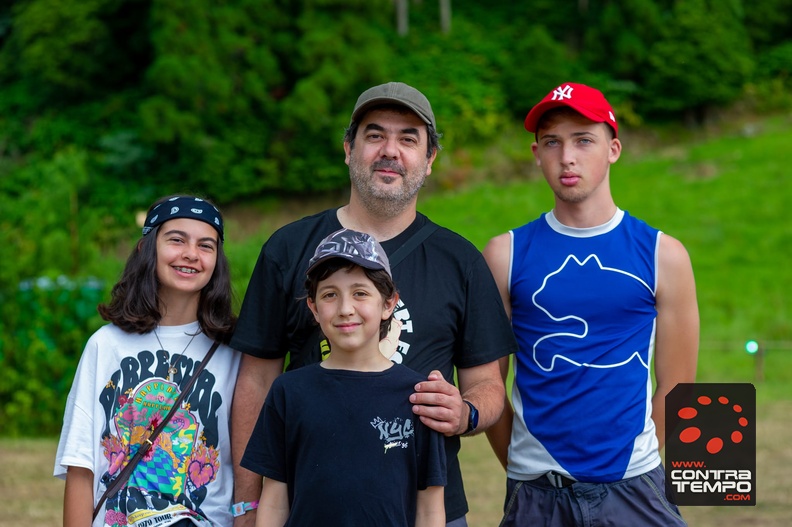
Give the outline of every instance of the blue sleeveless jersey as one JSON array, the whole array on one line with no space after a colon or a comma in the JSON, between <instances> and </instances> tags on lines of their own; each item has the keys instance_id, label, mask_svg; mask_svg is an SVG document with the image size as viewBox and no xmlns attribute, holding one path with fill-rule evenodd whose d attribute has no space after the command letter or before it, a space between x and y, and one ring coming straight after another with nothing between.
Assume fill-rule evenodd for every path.
<instances>
[{"instance_id":1,"label":"blue sleeveless jersey","mask_svg":"<svg viewBox=\"0 0 792 527\"><path fill-rule=\"evenodd\" d=\"M659 465L660 460L651 409L652 386L650 368L654 347L656 313L657 249L660 232L620 209L606 225L581 230L561 225L551 213L512 231L512 257L509 277L513 327L520 349L515 358L515 381L512 397L515 412L508 464L508 477L527 481L553 470L584 482L610 482L639 475Z\"/></svg>"}]
</instances>

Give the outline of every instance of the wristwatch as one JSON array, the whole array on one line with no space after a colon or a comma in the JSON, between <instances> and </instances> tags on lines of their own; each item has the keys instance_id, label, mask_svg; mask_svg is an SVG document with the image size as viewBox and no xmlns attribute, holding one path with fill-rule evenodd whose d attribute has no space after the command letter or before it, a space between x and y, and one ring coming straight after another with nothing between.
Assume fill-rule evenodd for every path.
<instances>
[{"instance_id":1,"label":"wristwatch","mask_svg":"<svg viewBox=\"0 0 792 527\"><path fill-rule=\"evenodd\" d=\"M468 405L470 411L468 421L468 425L467 430L461 435L466 435L471 434L475 431L478 425L479 416L478 411L474 405L470 402L466 400L462 400Z\"/></svg>"}]
</instances>

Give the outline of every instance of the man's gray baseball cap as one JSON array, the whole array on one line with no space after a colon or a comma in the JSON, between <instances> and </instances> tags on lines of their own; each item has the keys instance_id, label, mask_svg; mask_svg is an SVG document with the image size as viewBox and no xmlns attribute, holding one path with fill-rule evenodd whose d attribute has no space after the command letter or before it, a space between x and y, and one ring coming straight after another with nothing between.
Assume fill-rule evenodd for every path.
<instances>
[{"instance_id":1,"label":"man's gray baseball cap","mask_svg":"<svg viewBox=\"0 0 792 527\"><path fill-rule=\"evenodd\" d=\"M418 90L406 84L399 82L389 82L368 89L361 94L358 99L352 114L350 124L358 120L369 109L380 104L396 104L406 106L418 115L425 123L430 124L436 129L435 117L428 99Z\"/></svg>"}]
</instances>

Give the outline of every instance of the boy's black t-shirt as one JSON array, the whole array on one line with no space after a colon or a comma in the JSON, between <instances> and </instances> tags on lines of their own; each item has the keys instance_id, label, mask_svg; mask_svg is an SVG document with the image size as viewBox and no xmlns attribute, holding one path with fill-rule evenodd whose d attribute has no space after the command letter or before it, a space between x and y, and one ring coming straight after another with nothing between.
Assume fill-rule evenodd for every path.
<instances>
[{"instance_id":1,"label":"boy's black t-shirt","mask_svg":"<svg viewBox=\"0 0 792 527\"><path fill-rule=\"evenodd\" d=\"M443 486L446 482L446 458L442 435L428 428L413 415L409 397L422 375L397 364L382 372L365 372L327 369L315 364L288 372L274 381L242 461L243 466L267 478L288 483L290 514L286 526L327 526L374 525L386 527L407 527L415 524L418 492L430 486Z\"/></svg>"}]
</instances>

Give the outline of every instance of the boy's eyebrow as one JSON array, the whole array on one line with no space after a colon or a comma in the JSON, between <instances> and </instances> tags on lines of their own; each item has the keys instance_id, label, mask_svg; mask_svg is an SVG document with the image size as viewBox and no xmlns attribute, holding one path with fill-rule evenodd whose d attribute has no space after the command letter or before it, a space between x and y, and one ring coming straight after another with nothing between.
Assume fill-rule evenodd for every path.
<instances>
[{"instance_id":1,"label":"boy's eyebrow","mask_svg":"<svg viewBox=\"0 0 792 527\"><path fill-rule=\"evenodd\" d=\"M374 130L384 132L387 130L380 125L375 123L370 123L364 127L364 131ZM408 134L418 136L420 135L418 128L412 127L401 129L400 133L404 134Z\"/></svg>"},{"instance_id":2,"label":"boy's eyebrow","mask_svg":"<svg viewBox=\"0 0 792 527\"><path fill-rule=\"evenodd\" d=\"M370 288L372 287L377 288L372 283L366 282L360 282L356 283L349 284L349 287L354 288ZM338 286L325 284L318 286L317 291L325 289L338 289Z\"/></svg>"},{"instance_id":3,"label":"boy's eyebrow","mask_svg":"<svg viewBox=\"0 0 792 527\"><path fill-rule=\"evenodd\" d=\"M583 131L579 132L575 132L571 134L573 137L590 136L595 136L594 132L588 131ZM540 135L538 139L553 138L559 138L561 134L557 134L547 133L549 134Z\"/></svg>"}]
</instances>

